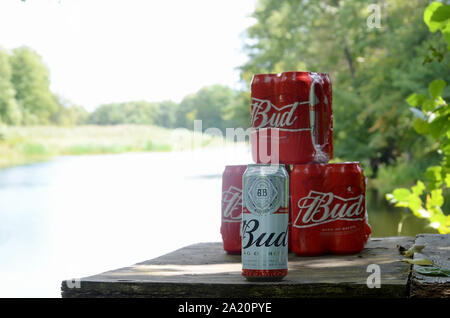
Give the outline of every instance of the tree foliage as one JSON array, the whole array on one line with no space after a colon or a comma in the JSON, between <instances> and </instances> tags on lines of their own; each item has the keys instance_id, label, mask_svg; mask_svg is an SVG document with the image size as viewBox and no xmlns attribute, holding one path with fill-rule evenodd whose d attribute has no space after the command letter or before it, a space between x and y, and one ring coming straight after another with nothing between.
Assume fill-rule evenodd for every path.
<instances>
[{"instance_id":1,"label":"tree foliage","mask_svg":"<svg viewBox=\"0 0 450 318\"><path fill-rule=\"evenodd\" d=\"M367 22L373 12L369 10L372 0L351 1L338 1L334 0L314 1L291 0L287 1L259 0L253 16L257 22L247 30L246 50L250 60L241 67L241 78L249 84L252 74L293 70L305 70L330 73L333 84L333 96L335 157L344 160L356 160L362 162L373 186L385 193L400 185L406 185L421 175L429 162L438 162L439 158L434 144L427 138L411 130L413 121L405 104L405 98L414 92L424 93L431 77L438 77L450 83L450 73L436 59L424 64L424 59L431 47L440 52L446 45L441 37L430 33L422 20L423 12L428 2L424 0L388 0L380 2L380 28L370 27ZM448 63L449 57L445 55L442 63ZM379 175L390 179L385 183Z\"/></svg>"},{"instance_id":2,"label":"tree foliage","mask_svg":"<svg viewBox=\"0 0 450 318\"><path fill-rule=\"evenodd\" d=\"M214 86L205 87L199 90L197 93L186 96L180 103L176 122L178 127L192 128L194 124L194 120L202 120L202 126L204 129L213 127L221 129L224 132L226 128L233 124L230 119L226 119L227 109L233 101L235 97L235 93L228 87L219 85L212 85ZM248 117L248 109L245 116Z\"/></svg>"},{"instance_id":3,"label":"tree foliage","mask_svg":"<svg viewBox=\"0 0 450 318\"><path fill-rule=\"evenodd\" d=\"M6 51L0 50L0 123L2 122L13 125L20 124L21 120L21 113L17 102L15 98L15 90L13 85L11 81L12 72L11 67L9 60L9 55Z\"/></svg>"},{"instance_id":4,"label":"tree foliage","mask_svg":"<svg viewBox=\"0 0 450 318\"><path fill-rule=\"evenodd\" d=\"M83 123L88 115L85 109L80 106L73 105L68 101L53 94L50 89L49 71L39 55L31 49L26 47L15 48L11 53L4 50L0 50L0 122L10 125L30 125L43 124L74 125Z\"/></svg>"},{"instance_id":5,"label":"tree foliage","mask_svg":"<svg viewBox=\"0 0 450 318\"><path fill-rule=\"evenodd\" d=\"M232 105L243 100L231 88L220 85L215 85L201 88L198 92L186 96L179 104L169 100L159 102L133 101L101 105L90 114L81 106L75 105L63 97L55 95L50 89L49 71L39 55L31 49L26 47L21 47L8 52L0 49L0 123L11 125L40 125L53 124L65 126L84 124L108 125L127 124L155 125L170 128L182 127L193 129L194 120L202 120L203 129L215 127L223 130L227 127L234 127L241 121L241 117L248 119L248 110L237 119L229 114L234 114Z\"/></svg>"},{"instance_id":6,"label":"tree foliage","mask_svg":"<svg viewBox=\"0 0 450 318\"><path fill-rule=\"evenodd\" d=\"M136 101L138 102L116 103L107 104L99 107L89 116L88 123L93 124L105 125L128 124L153 124L154 122L157 109L157 104L143 101Z\"/></svg>"},{"instance_id":7,"label":"tree foliage","mask_svg":"<svg viewBox=\"0 0 450 318\"><path fill-rule=\"evenodd\" d=\"M92 113L88 116L87 123L92 124L104 125L127 124L148 124L172 128L181 127L190 129L194 129L194 120L202 120L202 126L203 130L212 127L218 128L224 131L226 127L231 127L236 124L232 119L227 117L227 110L235 99L235 92L228 87L219 85L214 85L201 88L198 92L188 95L178 104L172 101L152 102L143 101L107 104L99 107ZM248 109L244 117L248 118Z\"/></svg>"},{"instance_id":8,"label":"tree foliage","mask_svg":"<svg viewBox=\"0 0 450 318\"><path fill-rule=\"evenodd\" d=\"M65 97L58 96L58 110L52 114L51 121L53 123L60 126L71 126L85 124L87 121L89 114L84 107L74 104L70 101L64 98Z\"/></svg>"},{"instance_id":9,"label":"tree foliage","mask_svg":"<svg viewBox=\"0 0 450 318\"><path fill-rule=\"evenodd\" d=\"M389 201L399 207L409 208L416 217L428 219L431 227L437 229L441 234L450 233L450 215L445 215L443 210L444 202L443 192L450 189L450 107L442 96L447 83L441 79L435 79L428 87L428 94L416 93L411 94L406 100L414 117L414 128L417 133L429 137L436 145L437 151L441 158L440 164L428 166L424 176L426 181L418 180L416 185L410 188L398 188L386 196ZM444 5L438 2L433 2L426 9L424 13L424 20L431 32L440 30L447 43L447 49L450 50L450 5Z\"/></svg>"},{"instance_id":10,"label":"tree foliage","mask_svg":"<svg viewBox=\"0 0 450 318\"><path fill-rule=\"evenodd\" d=\"M23 120L25 124L49 124L51 116L58 110L58 105L56 97L50 90L50 86L49 73L48 69L38 54L32 50L26 47L22 47L14 49L10 58L10 62L12 71L11 82L14 86L16 93L15 97L21 108L23 116Z\"/></svg>"}]
</instances>

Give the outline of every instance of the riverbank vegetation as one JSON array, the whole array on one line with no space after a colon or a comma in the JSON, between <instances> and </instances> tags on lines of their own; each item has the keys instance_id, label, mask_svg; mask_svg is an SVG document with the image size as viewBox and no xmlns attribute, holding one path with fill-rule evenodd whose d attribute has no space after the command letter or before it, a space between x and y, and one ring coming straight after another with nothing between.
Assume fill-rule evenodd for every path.
<instances>
[{"instance_id":1,"label":"riverbank vegetation","mask_svg":"<svg viewBox=\"0 0 450 318\"><path fill-rule=\"evenodd\" d=\"M224 146L223 140L217 137L195 134L191 131L185 130L174 130L161 127L145 125L124 125L104 126L86 125L70 127L46 126L5 126L0 126L0 168L46 160L56 156L67 155L110 154L129 152L167 151L177 151L190 150L200 147Z\"/></svg>"}]
</instances>

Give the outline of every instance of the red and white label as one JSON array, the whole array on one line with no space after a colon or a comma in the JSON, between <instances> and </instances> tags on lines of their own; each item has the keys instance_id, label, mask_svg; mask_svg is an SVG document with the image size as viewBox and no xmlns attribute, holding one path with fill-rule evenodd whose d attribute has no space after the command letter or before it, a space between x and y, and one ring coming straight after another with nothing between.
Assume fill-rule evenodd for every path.
<instances>
[{"instance_id":1,"label":"red and white label","mask_svg":"<svg viewBox=\"0 0 450 318\"><path fill-rule=\"evenodd\" d=\"M310 191L308 196L301 198L298 202L299 213L298 214L294 221L293 226L297 228L304 228L311 227L339 220L352 221L358 221L365 220L365 216L364 195L348 198L342 198L330 192L326 193Z\"/></svg>"},{"instance_id":2,"label":"red and white label","mask_svg":"<svg viewBox=\"0 0 450 318\"><path fill-rule=\"evenodd\" d=\"M309 104L309 101L301 102L295 102L295 103L279 107L273 104L269 100L254 98L252 98L251 126L256 129L269 128L278 128L282 131L293 131L291 132L309 130L311 128L294 128L297 120L296 111L299 106L305 104Z\"/></svg>"},{"instance_id":3,"label":"red and white label","mask_svg":"<svg viewBox=\"0 0 450 318\"><path fill-rule=\"evenodd\" d=\"M222 219L223 222L241 222L242 204L242 190L234 186L230 186L228 190L222 193L222 212L223 210Z\"/></svg>"}]
</instances>

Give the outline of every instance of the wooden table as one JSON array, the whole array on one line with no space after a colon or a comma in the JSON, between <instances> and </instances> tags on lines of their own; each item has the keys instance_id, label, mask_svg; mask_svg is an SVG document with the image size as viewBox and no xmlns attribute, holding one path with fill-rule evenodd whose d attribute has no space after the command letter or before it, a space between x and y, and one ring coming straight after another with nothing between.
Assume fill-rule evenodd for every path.
<instances>
[{"instance_id":1,"label":"wooden table","mask_svg":"<svg viewBox=\"0 0 450 318\"><path fill-rule=\"evenodd\" d=\"M400 261L403 257L397 249L397 244L411 246L415 240L410 237L389 237L371 239L361 253L352 255L329 255L317 257L300 257L290 253L289 258L289 274L282 282L264 283L247 282L241 275L241 262L240 255L229 255L224 252L221 243L201 243L185 247L163 256L127 267L80 279L78 286L71 281L62 281L62 297L71 297L211 297L369 297L401 298L410 296L410 286L409 279L411 268L409 264ZM429 296L436 292L436 283L420 277L422 286L417 282L412 284L415 297ZM373 272L367 270L370 264L378 264L380 271L380 288L368 288L367 279ZM443 278L439 280L439 296L448 297L450 280ZM417 288L423 288L424 283L433 286L434 291L427 294L417 292ZM441 245L450 243L448 235L438 239ZM440 254L435 257L439 258L450 251L436 247ZM423 252L435 255L436 250L428 246ZM425 234L421 239L430 239Z\"/></svg>"}]
</instances>

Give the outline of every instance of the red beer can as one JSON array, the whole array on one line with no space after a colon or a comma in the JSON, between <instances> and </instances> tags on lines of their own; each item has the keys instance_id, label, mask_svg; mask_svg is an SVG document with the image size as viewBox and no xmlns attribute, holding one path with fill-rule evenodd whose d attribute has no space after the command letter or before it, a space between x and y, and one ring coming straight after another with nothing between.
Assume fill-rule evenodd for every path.
<instances>
[{"instance_id":1,"label":"red beer can","mask_svg":"<svg viewBox=\"0 0 450 318\"><path fill-rule=\"evenodd\" d=\"M230 165L225 167L222 177L222 191L221 226L220 230L222 237L224 250L231 254L237 254L241 253L241 238L240 234L242 205L242 177L248 165Z\"/></svg>"},{"instance_id":2,"label":"red beer can","mask_svg":"<svg viewBox=\"0 0 450 318\"><path fill-rule=\"evenodd\" d=\"M258 74L253 76L251 87L251 126L252 156L254 161L258 163L275 163L272 154L272 150L278 151L278 159L280 163L289 164L295 164L313 162L328 162L333 156L332 136L333 132L332 121L332 88L329 76L323 73L303 72L286 72L277 74Z\"/></svg>"},{"instance_id":3,"label":"red beer can","mask_svg":"<svg viewBox=\"0 0 450 318\"><path fill-rule=\"evenodd\" d=\"M295 165L291 173L290 180L292 215L292 251L298 255L318 255L327 253L338 254L345 254L356 253L362 250L370 235L371 230L368 224L365 203L366 182L363 170L357 161L346 163L322 164L315 163L299 165Z\"/></svg>"}]
</instances>

